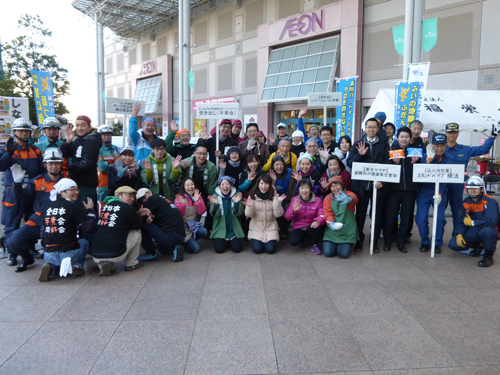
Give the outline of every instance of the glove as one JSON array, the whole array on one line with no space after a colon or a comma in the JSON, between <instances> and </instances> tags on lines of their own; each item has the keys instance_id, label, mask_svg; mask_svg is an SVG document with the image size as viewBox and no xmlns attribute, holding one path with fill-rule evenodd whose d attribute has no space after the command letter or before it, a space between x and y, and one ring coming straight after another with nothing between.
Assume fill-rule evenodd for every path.
<instances>
[{"instance_id":1,"label":"glove","mask_svg":"<svg viewBox=\"0 0 500 375\"><path fill-rule=\"evenodd\" d=\"M6 146L8 154L13 155L17 148L16 144L14 144L14 138L12 137L7 141Z\"/></svg>"},{"instance_id":2,"label":"glove","mask_svg":"<svg viewBox=\"0 0 500 375\"><path fill-rule=\"evenodd\" d=\"M22 168L22 166L18 164L15 164L10 167L10 168L12 172L13 179L15 183L21 183L24 179L26 175L26 173Z\"/></svg>"},{"instance_id":3,"label":"glove","mask_svg":"<svg viewBox=\"0 0 500 375\"><path fill-rule=\"evenodd\" d=\"M456 236L456 242L459 247L464 248L466 245L466 243L462 235L460 234Z\"/></svg>"},{"instance_id":4,"label":"glove","mask_svg":"<svg viewBox=\"0 0 500 375\"><path fill-rule=\"evenodd\" d=\"M433 159L435 155L435 153L432 144L428 144L426 147L427 161L427 163L430 163Z\"/></svg>"},{"instance_id":5,"label":"glove","mask_svg":"<svg viewBox=\"0 0 500 375\"><path fill-rule=\"evenodd\" d=\"M330 221L328 225L328 227L332 230L336 230L335 228L335 224L337 224L333 221Z\"/></svg>"},{"instance_id":6,"label":"glove","mask_svg":"<svg viewBox=\"0 0 500 375\"><path fill-rule=\"evenodd\" d=\"M247 150L249 151L253 149L255 146L257 142L253 139L249 139L247 146Z\"/></svg>"},{"instance_id":7,"label":"glove","mask_svg":"<svg viewBox=\"0 0 500 375\"><path fill-rule=\"evenodd\" d=\"M115 163L116 168L117 172L117 174L120 178L123 177L127 169L127 166L125 166L121 163Z\"/></svg>"},{"instance_id":8,"label":"glove","mask_svg":"<svg viewBox=\"0 0 500 375\"><path fill-rule=\"evenodd\" d=\"M345 205L349 203L350 199L349 197L345 192L341 192L340 194L335 196L335 200L340 202L340 205Z\"/></svg>"},{"instance_id":9,"label":"glove","mask_svg":"<svg viewBox=\"0 0 500 375\"><path fill-rule=\"evenodd\" d=\"M492 124L492 128L491 137L495 137L499 134L500 130L500 123L499 121L498 125L496 125Z\"/></svg>"},{"instance_id":10,"label":"glove","mask_svg":"<svg viewBox=\"0 0 500 375\"><path fill-rule=\"evenodd\" d=\"M439 205L442 200L442 198L440 194L436 194L438 195L434 195L433 198L435 204L438 205Z\"/></svg>"},{"instance_id":11,"label":"glove","mask_svg":"<svg viewBox=\"0 0 500 375\"><path fill-rule=\"evenodd\" d=\"M468 226L473 226L473 221L469 215L468 213L464 219L463 223Z\"/></svg>"}]
</instances>

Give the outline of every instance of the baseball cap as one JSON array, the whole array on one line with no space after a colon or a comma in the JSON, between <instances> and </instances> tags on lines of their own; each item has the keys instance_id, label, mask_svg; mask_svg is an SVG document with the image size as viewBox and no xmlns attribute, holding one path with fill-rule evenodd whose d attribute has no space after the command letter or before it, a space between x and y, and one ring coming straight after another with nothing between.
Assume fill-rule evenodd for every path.
<instances>
[{"instance_id":1,"label":"baseball cap","mask_svg":"<svg viewBox=\"0 0 500 375\"><path fill-rule=\"evenodd\" d=\"M115 190L115 197L119 197L117 196L121 193L128 193L135 194L137 191L132 188L128 186L122 186Z\"/></svg>"},{"instance_id":2,"label":"baseball cap","mask_svg":"<svg viewBox=\"0 0 500 375\"><path fill-rule=\"evenodd\" d=\"M374 118L379 120L383 123L381 124L385 123L386 119L386 115L385 112L377 112L374 116Z\"/></svg>"},{"instance_id":3,"label":"baseball cap","mask_svg":"<svg viewBox=\"0 0 500 375\"><path fill-rule=\"evenodd\" d=\"M232 123L230 119L225 119L221 120L221 121L219 125L222 125L228 123L226 124L232 125Z\"/></svg>"},{"instance_id":4,"label":"baseball cap","mask_svg":"<svg viewBox=\"0 0 500 375\"><path fill-rule=\"evenodd\" d=\"M150 190L146 188L142 188L137 191L136 198L137 200L145 196Z\"/></svg>"},{"instance_id":5,"label":"baseball cap","mask_svg":"<svg viewBox=\"0 0 500 375\"><path fill-rule=\"evenodd\" d=\"M445 144L447 143L447 139L445 135L440 133L436 133L438 134L434 134L432 138L432 144Z\"/></svg>"},{"instance_id":6,"label":"baseball cap","mask_svg":"<svg viewBox=\"0 0 500 375\"><path fill-rule=\"evenodd\" d=\"M287 125L281 122L277 125L277 128L287 128Z\"/></svg>"},{"instance_id":7,"label":"baseball cap","mask_svg":"<svg viewBox=\"0 0 500 375\"><path fill-rule=\"evenodd\" d=\"M239 119L236 119L232 120L232 125L235 126L242 128L242 124L240 120Z\"/></svg>"},{"instance_id":8,"label":"baseball cap","mask_svg":"<svg viewBox=\"0 0 500 375\"><path fill-rule=\"evenodd\" d=\"M446 133L451 132L458 132L459 130L459 125L456 123L449 123L445 125L445 131Z\"/></svg>"}]
</instances>

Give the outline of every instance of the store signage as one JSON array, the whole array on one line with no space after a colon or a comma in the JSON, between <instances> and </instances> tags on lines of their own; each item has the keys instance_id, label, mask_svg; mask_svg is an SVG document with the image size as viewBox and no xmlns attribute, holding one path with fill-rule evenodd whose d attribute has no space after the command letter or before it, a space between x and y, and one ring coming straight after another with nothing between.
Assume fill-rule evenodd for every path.
<instances>
[{"instance_id":1,"label":"store signage","mask_svg":"<svg viewBox=\"0 0 500 375\"><path fill-rule=\"evenodd\" d=\"M200 100L196 100L192 102L192 111L197 111L197 108L198 104L207 103L234 103L235 101L235 97L221 97L223 98L219 98Z\"/></svg>"},{"instance_id":2,"label":"store signage","mask_svg":"<svg viewBox=\"0 0 500 375\"><path fill-rule=\"evenodd\" d=\"M239 115L239 107L238 103L227 103L223 104L207 103L200 103L197 108L197 118L202 119L238 119Z\"/></svg>"},{"instance_id":3,"label":"store signage","mask_svg":"<svg viewBox=\"0 0 500 375\"><path fill-rule=\"evenodd\" d=\"M320 18L315 12L311 14L304 14L297 18L288 19L282 31L280 38L281 41L287 32L289 37L295 37L300 34L304 35L310 32L316 32L316 26L320 29L324 29L324 17L323 19L324 12L322 9L320 12Z\"/></svg>"},{"instance_id":4,"label":"store signage","mask_svg":"<svg viewBox=\"0 0 500 375\"><path fill-rule=\"evenodd\" d=\"M398 183L400 181L401 165L368 163L352 162L352 179L357 180L373 181L394 183Z\"/></svg>"},{"instance_id":5,"label":"store signage","mask_svg":"<svg viewBox=\"0 0 500 375\"><path fill-rule=\"evenodd\" d=\"M422 164L413 164L413 182L440 183L464 183L464 168L462 164Z\"/></svg>"},{"instance_id":6,"label":"store signage","mask_svg":"<svg viewBox=\"0 0 500 375\"><path fill-rule=\"evenodd\" d=\"M106 113L113 113L125 115L129 115L132 113L133 107L136 103L140 103L142 106L138 113L138 116L144 116L145 112L146 102L144 101L140 101L132 99L119 98L113 97L108 97L106 103Z\"/></svg>"},{"instance_id":7,"label":"store signage","mask_svg":"<svg viewBox=\"0 0 500 375\"><path fill-rule=\"evenodd\" d=\"M150 61L145 62L141 65L141 69L139 74L140 76L149 74L157 72L157 63L154 59Z\"/></svg>"},{"instance_id":8,"label":"store signage","mask_svg":"<svg viewBox=\"0 0 500 375\"><path fill-rule=\"evenodd\" d=\"M308 107L336 107L340 105L342 101L342 92L329 92L325 93L308 93Z\"/></svg>"}]
</instances>

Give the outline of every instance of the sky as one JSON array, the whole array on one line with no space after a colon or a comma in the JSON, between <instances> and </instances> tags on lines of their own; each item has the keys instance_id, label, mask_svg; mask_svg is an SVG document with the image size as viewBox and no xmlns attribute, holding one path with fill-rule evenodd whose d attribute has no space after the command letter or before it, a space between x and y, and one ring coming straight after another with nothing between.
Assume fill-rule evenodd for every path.
<instances>
[{"instance_id":1,"label":"sky","mask_svg":"<svg viewBox=\"0 0 500 375\"><path fill-rule=\"evenodd\" d=\"M70 84L70 94L62 100L70 111L66 116L72 123L78 115L84 114L90 117L93 125L97 126L97 120L96 59L96 43L95 24L91 18L84 15L71 6L72 0L52 0L48 1L32 0L18 0L3 4L2 9L3 16L0 25L0 38L3 44L20 35L25 35L24 31L18 28L17 22L22 14L39 15L44 23L45 27L52 31L52 38L48 38L47 44L51 47L49 53L55 55L60 65L69 70L68 77ZM110 40L105 40L104 45L108 44ZM105 37L111 34L105 31Z\"/></svg>"}]
</instances>

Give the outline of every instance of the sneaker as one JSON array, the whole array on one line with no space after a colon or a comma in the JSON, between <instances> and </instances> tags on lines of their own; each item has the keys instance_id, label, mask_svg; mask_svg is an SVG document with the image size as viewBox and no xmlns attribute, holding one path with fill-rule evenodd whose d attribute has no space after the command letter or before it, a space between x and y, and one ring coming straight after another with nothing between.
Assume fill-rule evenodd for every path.
<instances>
[{"instance_id":1,"label":"sneaker","mask_svg":"<svg viewBox=\"0 0 500 375\"><path fill-rule=\"evenodd\" d=\"M77 277L85 275L85 272L83 268L75 267L73 267L72 270L72 274L70 274L74 277Z\"/></svg>"},{"instance_id":2,"label":"sneaker","mask_svg":"<svg viewBox=\"0 0 500 375\"><path fill-rule=\"evenodd\" d=\"M40 270L39 281L42 282L46 282L50 281L50 277L52 273L52 267L50 263L45 263L42 267L41 272Z\"/></svg>"},{"instance_id":3,"label":"sneaker","mask_svg":"<svg viewBox=\"0 0 500 375\"><path fill-rule=\"evenodd\" d=\"M125 267L125 271L132 271L143 267L144 265L145 264L140 261L135 265L131 266L127 266Z\"/></svg>"},{"instance_id":4,"label":"sneaker","mask_svg":"<svg viewBox=\"0 0 500 375\"><path fill-rule=\"evenodd\" d=\"M299 248L304 248L304 243L300 243L300 244L295 247Z\"/></svg>"},{"instance_id":5,"label":"sneaker","mask_svg":"<svg viewBox=\"0 0 500 375\"><path fill-rule=\"evenodd\" d=\"M175 262L179 262L183 260L184 259L183 254L183 248L182 248L178 245L176 245L174 251L173 249L172 261Z\"/></svg>"},{"instance_id":6,"label":"sneaker","mask_svg":"<svg viewBox=\"0 0 500 375\"><path fill-rule=\"evenodd\" d=\"M317 255L321 255L322 253L322 251L317 245L313 245L311 248L311 250L313 253Z\"/></svg>"},{"instance_id":7,"label":"sneaker","mask_svg":"<svg viewBox=\"0 0 500 375\"><path fill-rule=\"evenodd\" d=\"M99 265L100 272L99 276L111 276L111 272L113 269L114 268L114 264L111 262L99 262L98 267Z\"/></svg>"},{"instance_id":8,"label":"sneaker","mask_svg":"<svg viewBox=\"0 0 500 375\"><path fill-rule=\"evenodd\" d=\"M159 259L159 258L158 254L152 255L148 254L144 254L144 255L138 257L137 259L140 261L155 261Z\"/></svg>"},{"instance_id":9,"label":"sneaker","mask_svg":"<svg viewBox=\"0 0 500 375\"><path fill-rule=\"evenodd\" d=\"M16 266L18 264L17 259L17 255L14 254L9 252L8 257L8 259L6 263L9 266Z\"/></svg>"}]
</instances>

